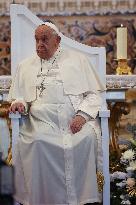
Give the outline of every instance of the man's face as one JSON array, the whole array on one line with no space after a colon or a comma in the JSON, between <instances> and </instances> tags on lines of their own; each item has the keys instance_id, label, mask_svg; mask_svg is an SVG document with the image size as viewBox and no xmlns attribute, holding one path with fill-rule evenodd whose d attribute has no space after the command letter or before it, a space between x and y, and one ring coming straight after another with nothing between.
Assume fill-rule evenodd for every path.
<instances>
[{"instance_id":1,"label":"man's face","mask_svg":"<svg viewBox=\"0 0 136 205\"><path fill-rule=\"evenodd\" d=\"M40 58L45 59L47 60L51 58L57 49L59 45L60 41L60 40L59 36L58 36L54 34L54 30L49 27L45 25L42 25L38 27L35 31L36 47L37 54Z\"/></svg>"}]
</instances>

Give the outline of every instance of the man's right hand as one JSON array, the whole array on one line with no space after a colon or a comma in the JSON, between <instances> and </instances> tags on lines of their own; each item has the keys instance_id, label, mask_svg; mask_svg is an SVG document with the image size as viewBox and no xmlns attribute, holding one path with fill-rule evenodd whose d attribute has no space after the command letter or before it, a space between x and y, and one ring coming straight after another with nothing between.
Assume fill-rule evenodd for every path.
<instances>
[{"instance_id":1,"label":"man's right hand","mask_svg":"<svg viewBox=\"0 0 136 205\"><path fill-rule=\"evenodd\" d=\"M15 113L16 113L17 110L19 113L24 113L25 111L25 105L24 107L23 103L19 102L15 102L17 103L14 103L10 106L9 111Z\"/></svg>"}]
</instances>

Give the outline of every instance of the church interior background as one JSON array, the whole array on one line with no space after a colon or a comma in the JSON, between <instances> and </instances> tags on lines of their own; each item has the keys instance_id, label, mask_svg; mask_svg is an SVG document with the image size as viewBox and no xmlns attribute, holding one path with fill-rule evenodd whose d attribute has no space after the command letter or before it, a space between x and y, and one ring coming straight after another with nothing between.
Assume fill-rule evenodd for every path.
<instances>
[{"instance_id":1,"label":"church interior background","mask_svg":"<svg viewBox=\"0 0 136 205\"><path fill-rule=\"evenodd\" d=\"M109 120L109 124L110 132L112 153L116 153L116 156L120 156L121 151L128 146L128 140L132 139L136 140L136 0L59 0L20 0L10 1L0 0L0 72L0 94L1 96L4 88L3 76L9 76L11 75L10 36L11 35L10 28L10 17L9 12L10 4L13 3L25 4L30 10L43 20L50 20L56 24L64 35L89 46L97 46L95 47L104 46L106 49L106 61L107 83L107 89L115 89L120 88L116 81L116 71L117 63L116 59L117 51L117 28L122 24L128 29L128 36L127 40L128 44L127 55L129 65L132 70L132 78L131 83L126 77L124 84L126 87L126 101L113 103L109 101L108 105L111 110L111 116ZM7 103L1 100L0 114L1 118L7 118ZM111 161L111 166L110 164L111 171L115 171L118 164L116 161ZM2 135L2 123L0 129L0 135ZM114 154L112 154L111 159L115 159ZM10 131L10 124L8 120L9 129ZM7 90L9 87L9 83L6 88ZM136 188L134 194L136 195Z\"/></svg>"}]
</instances>

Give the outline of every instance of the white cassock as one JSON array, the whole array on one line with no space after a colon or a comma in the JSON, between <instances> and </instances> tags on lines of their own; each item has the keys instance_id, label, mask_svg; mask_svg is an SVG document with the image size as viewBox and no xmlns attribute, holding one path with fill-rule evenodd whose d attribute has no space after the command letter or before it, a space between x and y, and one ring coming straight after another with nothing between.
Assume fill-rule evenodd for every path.
<instances>
[{"instance_id":1,"label":"white cassock","mask_svg":"<svg viewBox=\"0 0 136 205\"><path fill-rule=\"evenodd\" d=\"M95 75L88 69L92 69L84 55L77 52L69 50L56 52L50 61L43 61L42 65L43 75L48 73L44 80L44 89L41 97L39 97L40 90L36 89L44 78L39 75L41 67L40 62L40 58L36 56L26 60L21 63L10 91L10 99L18 101L22 101L25 105L29 107L29 113L22 122L20 126L20 136L16 146L15 160L14 163L15 168L16 190L15 199L19 202L25 205L76 205L97 202L101 202L101 195L98 190L96 171L102 170L102 158L100 132L99 124L96 117L101 106L101 100L98 94L95 90L104 90L96 79L94 83ZM86 113L89 120L82 128L80 132L72 134L69 126L72 119L78 111L83 115ZM88 77L90 71L92 75ZM92 82L89 81L90 77Z\"/></svg>"}]
</instances>

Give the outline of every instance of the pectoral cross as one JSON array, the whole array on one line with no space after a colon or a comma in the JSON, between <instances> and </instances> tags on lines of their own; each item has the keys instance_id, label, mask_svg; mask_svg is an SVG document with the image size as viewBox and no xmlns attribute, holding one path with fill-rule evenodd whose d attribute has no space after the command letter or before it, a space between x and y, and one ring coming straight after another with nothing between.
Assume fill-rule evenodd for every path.
<instances>
[{"instance_id":1,"label":"pectoral cross","mask_svg":"<svg viewBox=\"0 0 136 205\"><path fill-rule=\"evenodd\" d=\"M43 81L39 87L38 85L38 90L40 91L39 96L40 97L42 97L43 91L47 88L44 86L44 82Z\"/></svg>"}]
</instances>

